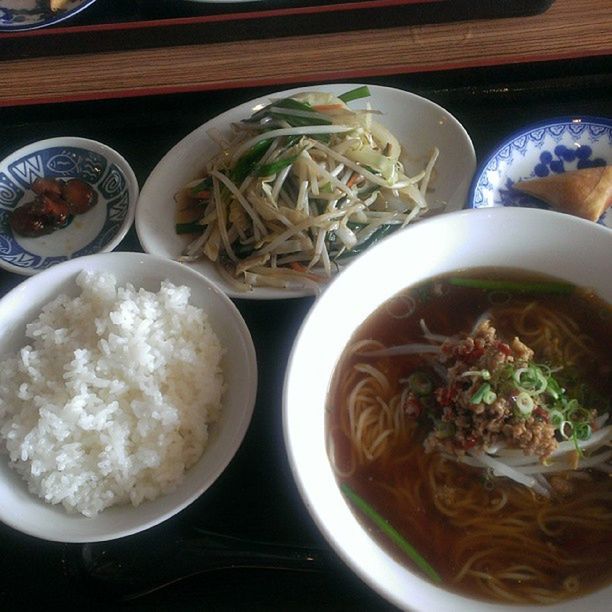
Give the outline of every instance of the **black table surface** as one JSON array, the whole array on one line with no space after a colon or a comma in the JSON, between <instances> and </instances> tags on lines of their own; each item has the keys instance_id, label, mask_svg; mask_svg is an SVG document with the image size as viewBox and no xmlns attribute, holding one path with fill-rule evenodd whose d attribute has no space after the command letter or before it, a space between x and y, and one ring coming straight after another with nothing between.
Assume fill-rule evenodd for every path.
<instances>
[{"instance_id":1,"label":"black table surface","mask_svg":"<svg viewBox=\"0 0 612 612\"><path fill-rule=\"evenodd\" d=\"M157 609L260 610L279 609L381 610L394 609L346 567L323 539L301 500L291 474L282 437L281 396L284 370L293 340L313 298L272 301L235 300L252 333L259 365L258 393L253 419L244 441L233 461L212 487L187 509L156 527L112 543L89 546L47 542L26 536L0 523L0 610L34 609L51 604L134 610ZM604 58L544 64L520 65L455 72L389 76L365 81L402 88L426 96L448 109L463 123L473 140L480 161L499 140L525 124L549 117L573 115L606 116L611 108L611 78ZM182 95L45 106L0 109L0 158L30 142L60 134L98 139L121 152L131 162L141 186L164 153L201 123L232 106L275 89L244 89ZM253 550L261 550L261 542L307 548L321 559L302 567L272 568L232 567L199 572L207 557L208 545L203 530L237 537L229 545L229 565L242 565L239 554L254 541ZM26 278L0 270L0 296ZM186 574L194 575L144 595L128 599L129 594ZM116 250L141 250L134 227Z\"/></svg>"}]
</instances>

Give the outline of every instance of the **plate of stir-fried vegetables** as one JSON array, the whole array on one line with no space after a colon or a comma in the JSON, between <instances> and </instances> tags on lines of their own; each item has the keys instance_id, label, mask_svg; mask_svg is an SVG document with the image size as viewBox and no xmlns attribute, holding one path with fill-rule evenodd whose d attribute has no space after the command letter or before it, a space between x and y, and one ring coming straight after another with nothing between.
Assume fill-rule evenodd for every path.
<instances>
[{"instance_id":1,"label":"plate of stir-fried vegetables","mask_svg":"<svg viewBox=\"0 0 612 612\"><path fill-rule=\"evenodd\" d=\"M283 298L316 294L334 274L371 245L422 217L463 207L476 162L472 142L461 124L447 111L425 98L397 89L371 85L342 84L287 91L245 103L209 121L183 139L158 163L143 187L136 214L136 230L145 251L182 261L212 279L230 296L252 298Z\"/></svg>"}]
</instances>

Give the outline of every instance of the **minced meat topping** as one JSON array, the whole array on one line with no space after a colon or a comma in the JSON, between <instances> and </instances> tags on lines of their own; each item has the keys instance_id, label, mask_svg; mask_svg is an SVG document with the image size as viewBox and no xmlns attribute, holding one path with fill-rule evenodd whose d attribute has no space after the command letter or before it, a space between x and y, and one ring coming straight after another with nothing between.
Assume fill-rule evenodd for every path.
<instances>
[{"instance_id":1,"label":"minced meat topping","mask_svg":"<svg viewBox=\"0 0 612 612\"><path fill-rule=\"evenodd\" d=\"M579 439L590 435L590 424L597 415L565 396L565 391L554 377L549 367L534 363L534 352L516 337L508 343L500 339L490 321L486 320L479 325L471 335L446 340L437 359L446 371L446 384L433 388L426 398L417 392L408 394L405 399L408 412L415 416L415 407L427 402L429 416L434 420L434 428L425 440L425 450L439 450L460 456L469 451L490 451L499 446L521 449L525 454L536 456L543 460L555 450L559 439L572 437Z\"/></svg>"}]
</instances>

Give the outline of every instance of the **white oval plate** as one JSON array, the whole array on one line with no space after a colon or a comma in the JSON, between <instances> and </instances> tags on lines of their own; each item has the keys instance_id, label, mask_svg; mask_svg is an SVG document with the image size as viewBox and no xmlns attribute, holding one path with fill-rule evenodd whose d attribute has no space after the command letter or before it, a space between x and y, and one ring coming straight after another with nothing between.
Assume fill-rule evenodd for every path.
<instances>
[{"instance_id":1,"label":"white oval plate","mask_svg":"<svg viewBox=\"0 0 612 612\"><path fill-rule=\"evenodd\" d=\"M186 237L175 234L174 226L174 195L183 186L201 174L207 160L217 151L217 147L207 134L212 129L227 134L230 124L247 118L260 106L269 102L270 97L284 97L301 91L312 90L331 92L339 95L363 84L339 84L307 86L279 92L252 100L225 112L202 125L178 143L161 159L144 184L137 206L135 224L139 239L146 252L177 260L190 240ZM440 154L436 167L437 177L431 184L434 190L432 201L446 202L446 212L464 207L468 188L476 166L474 147L465 129L448 111L427 99L405 91L376 85L368 85L371 97L350 103L351 108L364 108L367 103L383 113L380 120L416 158L428 156L434 146L439 148ZM238 292L220 277L211 262L202 260L185 264L212 280L231 297L251 299L279 299L312 295L312 290L257 288L247 293Z\"/></svg>"}]
</instances>

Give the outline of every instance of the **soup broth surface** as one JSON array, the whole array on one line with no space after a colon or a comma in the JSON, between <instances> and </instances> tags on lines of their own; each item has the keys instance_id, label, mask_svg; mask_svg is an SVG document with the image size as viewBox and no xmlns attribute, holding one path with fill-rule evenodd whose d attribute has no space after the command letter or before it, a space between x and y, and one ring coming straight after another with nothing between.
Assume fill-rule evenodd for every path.
<instances>
[{"instance_id":1,"label":"soup broth surface","mask_svg":"<svg viewBox=\"0 0 612 612\"><path fill-rule=\"evenodd\" d=\"M547 604L575 597L609 584L612 577L612 480L609 459L605 469L578 469L546 474L550 495L536 494L531 488L485 470L445 458L440 451L426 452L423 444L432 427L432 416L425 411L415 416L406 408L405 381L413 372L422 372L441 385L440 371L420 354L369 356L367 352L404 345L425 343L422 320L431 334L444 337L469 333L481 317L488 318L500 337L509 342L516 337L535 351L534 361L548 365L573 393L587 389L581 399L597 412L599 429L609 425L610 398L612 394L612 308L591 291L577 288L543 293L538 285L557 281L518 270L481 268L440 276L402 291L377 309L356 332L336 369L329 398L327 425L330 457L340 483L345 483L405 538L438 573L445 588L480 599L502 602ZM397 560L415 569L410 559L357 509L355 513L372 534ZM500 286L490 290L453 283L456 278L511 282L511 291Z\"/></svg>"}]
</instances>

